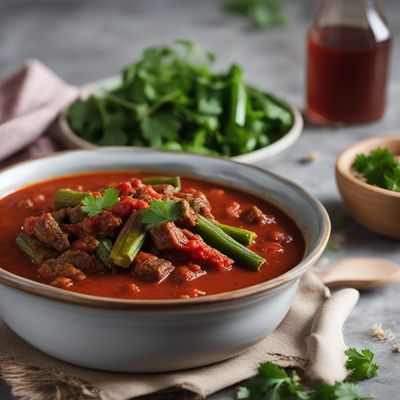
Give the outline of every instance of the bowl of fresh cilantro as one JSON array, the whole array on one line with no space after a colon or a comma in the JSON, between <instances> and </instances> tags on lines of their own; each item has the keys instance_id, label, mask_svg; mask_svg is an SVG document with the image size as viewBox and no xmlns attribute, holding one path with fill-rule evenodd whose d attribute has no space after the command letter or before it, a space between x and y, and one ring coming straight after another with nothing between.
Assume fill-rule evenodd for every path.
<instances>
[{"instance_id":1,"label":"bowl of fresh cilantro","mask_svg":"<svg viewBox=\"0 0 400 400\"><path fill-rule=\"evenodd\" d=\"M347 209L354 219L362 225L377 233L400 239L400 135L392 136L373 137L354 144L343 151L336 160L336 178L338 187Z\"/></svg>"},{"instance_id":2,"label":"bowl of fresh cilantro","mask_svg":"<svg viewBox=\"0 0 400 400\"><path fill-rule=\"evenodd\" d=\"M233 64L224 72L216 72L211 68L216 57L211 53L202 51L192 41L180 40L168 46L152 47L145 50L140 60L124 69L120 76L95 84L91 94L75 101L67 107L60 117L61 132L66 142L74 147L91 148L102 146L124 146L145 147L227 157L244 162L257 162L271 157L284 150L296 141L302 131L303 121L300 111L278 97L247 84L244 80L242 67Z\"/></svg>"}]
</instances>

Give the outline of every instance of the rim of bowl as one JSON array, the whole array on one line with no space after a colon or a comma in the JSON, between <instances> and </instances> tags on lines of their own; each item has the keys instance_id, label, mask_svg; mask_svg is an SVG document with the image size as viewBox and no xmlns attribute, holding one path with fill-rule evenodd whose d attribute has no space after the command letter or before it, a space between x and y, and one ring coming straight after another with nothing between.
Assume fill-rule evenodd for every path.
<instances>
[{"instance_id":1,"label":"rim of bowl","mask_svg":"<svg viewBox=\"0 0 400 400\"><path fill-rule=\"evenodd\" d=\"M289 283L299 277L314 265L324 250L329 239L331 226L329 217L327 212L319 200L300 186L286 178L259 167L220 157L211 157L203 155L193 155L196 157L208 159L218 158L232 164L236 164L238 168L245 166L256 170L291 187L313 203L321 219L321 234L314 244L311 252L287 272L273 279L240 289L195 298L183 299L151 299L147 300L141 299L124 299L96 296L67 291L14 274L0 267L0 283L24 292L57 301L94 308L131 310L140 309L157 309L190 307L223 302L248 297L277 288ZM82 149L57 152L47 156L19 162L0 170L0 173L18 166L42 159L56 158L64 154L86 152ZM101 147L90 151L96 152L119 151L131 151L130 147ZM144 148L143 151L165 153L173 155L183 154L181 152ZM90 172L90 168L84 172Z\"/></svg>"},{"instance_id":2,"label":"rim of bowl","mask_svg":"<svg viewBox=\"0 0 400 400\"><path fill-rule=\"evenodd\" d=\"M286 106L293 116L293 124L289 131L278 140L257 150L247 153L231 157L230 160L253 163L271 158L277 155L292 145L297 141L303 130L304 122L302 115L299 109L290 103L280 97L266 91L264 93L275 98ZM103 148L103 146L99 146L80 137L73 131L68 123L66 116L67 111L71 104L70 102L59 115L58 123L60 131L68 143L83 149L92 149ZM118 77L110 77L87 85L94 88L91 92L95 91L100 87L105 87L114 85L118 81ZM151 147L129 146L122 146L129 148L150 148L155 150L159 150ZM112 146L116 148L121 146Z\"/></svg>"},{"instance_id":3,"label":"rim of bowl","mask_svg":"<svg viewBox=\"0 0 400 400\"><path fill-rule=\"evenodd\" d=\"M400 199L400 192L396 192L366 183L352 174L351 170L352 164L346 162L347 158L351 156L353 163L358 148L361 152L364 147L369 147L375 144L378 148L380 143L382 145L389 142L400 143L400 135L389 135L387 136L377 136L368 138L357 142L345 148L338 156L336 162L336 171L342 176L353 183L367 190L370 190L379 194Z\"/></svg>"}]
</instances>

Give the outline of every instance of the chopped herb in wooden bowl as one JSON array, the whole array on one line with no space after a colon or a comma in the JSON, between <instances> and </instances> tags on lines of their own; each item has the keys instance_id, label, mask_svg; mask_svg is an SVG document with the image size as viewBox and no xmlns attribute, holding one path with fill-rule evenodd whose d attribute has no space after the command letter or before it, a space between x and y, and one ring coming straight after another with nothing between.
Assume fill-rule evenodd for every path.
<instances>
[{"instance_id":1,"label":"chopped herb in wooden bowl","mask_svg":"<svg viewBox=\"0 0 400 400\"><path fill-rule=\"evenodd\" d=\"M359 154L357 155L352 168L369 184L400 193L400 163L396 157L386 148L375 148L369 155L363 154Z\"/></svg>"}]
</instances>

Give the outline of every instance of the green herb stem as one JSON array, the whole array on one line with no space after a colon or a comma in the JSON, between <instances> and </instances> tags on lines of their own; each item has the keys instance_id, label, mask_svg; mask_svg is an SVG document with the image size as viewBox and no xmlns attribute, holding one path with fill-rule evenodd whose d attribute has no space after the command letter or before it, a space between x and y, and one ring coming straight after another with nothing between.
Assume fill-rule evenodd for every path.
<instances>
[{"instance_id":1,"label":"green herb stem","mask_svg":"<svg viewBox=\"0 0 400 400\"><path fill-rule=\"evenodd\" d=\"M151 106L146 114L148 116L156 112L160 107L166 103L171 101L179 95L179 91L174 91L170 93L169 93L162 97L158 100Z\"/></svg>"},{"instance_id":2,"label":"green herb stem","mask_svg":"<svg viewBox=\"0 0 400 400\"><path fill-rule=\"evenodd\" d=\"M230 92L230 110L229 125L230 129L234 129L235 126L239 126L243 127L245 125L246 117L246 101L247 97L246 92L246 87L242 79L242 75L243 73L240 67L233 65L230 70L229 74L231 83Z\"/></svg>"},{"instance_id":3,"label":"green herb stem","mask_svg":"<svg viewBox=\"0 0 400 400\"><path fill-rule=\"evenodd\" d=\"M104 92L105 96L106 99L111 101L117 104L130 110L135 111L137 110L137 105L134 103L130 101L128 101L120 97L115 95L108 91L104 89L101 90Z\"/></svg>"}]
</instances>

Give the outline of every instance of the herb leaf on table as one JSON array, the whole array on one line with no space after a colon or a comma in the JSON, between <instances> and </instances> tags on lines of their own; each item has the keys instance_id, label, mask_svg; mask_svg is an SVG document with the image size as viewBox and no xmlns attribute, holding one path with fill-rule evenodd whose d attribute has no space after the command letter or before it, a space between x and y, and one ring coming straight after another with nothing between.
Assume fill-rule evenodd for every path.
<instances>
[{"instance_id":1,"label":"herb leaf on table","mask_svg":"<svg viewBox=\"0 0 400 400\"><path fill-rule=\"evenodd\" d=\"M298 399L305 400L309 399L309 395L302 387L300 383L300 378L295 371L288 373L286 371L275 364L270 362L261 363L258 369L258 374L254 377L249 379L244 387L239 387L237 398L242 400L245 399L268 399L275 400Z\"/></svg>"},{"instance_id":2,"label":"herb leaf on table","mask_svg":"<svg viewBox=\"0 0 400 400\"><path fill-rule=\"evenodd\" d=\"M326 383L319 381L314 385L314 389L311 395L310 400L366 400L371 399L362 395L360 388L351 382L338 382L334 385L330 385Z\"/></svg>"},{"instance_id":3,"label":"herb leaf on table","mask_svg":"<svg viewBox=\"0 0 400 400\"><path fill-rule=\"evenodd\" d=\"M364 349L360 352L353 348L348 348L345 352L348 358L346 365L347 368L351 370L351 374L349 379L353 381L360 381L373 378L377 375L377 371L379 367L377 364L372 362L373 361L374 353L368 349Z\"/></svg>"},{"instance_id":4,"label":"herb leaf on table","mask_svg":"<svg viewBox=\"0 0 400 400\"><path fill-rule=\"evenodd\" d=\"M347 381L341 382L336 382L333 386L321 381L315 382L311 388L305 388L301 383L299 375L295 371L287 372L282 368L275 364L270 362L260 363L257 375L247 380L244 386L239 386L236 398L242 400L310 400L367 400L372 398L363 396L360 389L355 383ZM344 352L348 358L346 365L352 372L348 379L354 381L369 379L377 375L378 365L372 363L374 354L371 350L365 349L360 352L353 348L349 348Z\"/></svg>"}]
</instances>

